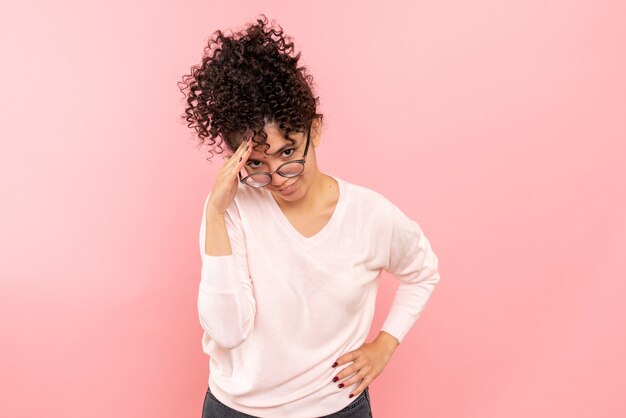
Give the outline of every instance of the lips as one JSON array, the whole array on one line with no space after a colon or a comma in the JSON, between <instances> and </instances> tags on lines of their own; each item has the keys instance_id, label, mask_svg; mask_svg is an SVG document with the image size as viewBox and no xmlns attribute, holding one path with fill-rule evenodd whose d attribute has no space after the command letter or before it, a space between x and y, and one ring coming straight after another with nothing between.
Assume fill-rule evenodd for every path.
<instances>
[{"instance_id":1,"label":"lips","mask_svg":"<svg viewBox=\"0 0 626 418\"><path fill-rule=\"evenodd\" d=\"M282 189L278 189L277 191L282 193L283 192L290 190L295 183L296 185L297 181L297 180L295 181L290 185Z\"/></svg>"},{"instance_id":2,"label":"lips","mask_svg":"<svg viewBox=\"0 0 626 418\"><path fill-rule=\"evenodd\" d=\"M278 191L282 192L287 190L288 189L292 186L293 186L293 182L292 184L282 189L278 189Z\"/></svg>"}]
</instances>

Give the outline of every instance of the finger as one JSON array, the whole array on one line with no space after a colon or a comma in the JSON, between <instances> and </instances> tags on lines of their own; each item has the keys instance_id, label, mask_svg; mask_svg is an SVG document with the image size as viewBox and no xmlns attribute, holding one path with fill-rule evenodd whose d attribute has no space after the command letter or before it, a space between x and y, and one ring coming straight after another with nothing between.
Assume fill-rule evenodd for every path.
<instances>
[{"instance_id":1,"label":"finger","mask_svg":"<svg viewBox=\"0 0 626 418\"><path fill-rule=\"evenodd\" d=\"M367 388L369 384L366 379L363 379L362 383L349 394L349 398L353 398L358 396Z\"/></svg>"},{"instance_id":2,"label":"finger","mask_svg":"<svg viewBox=\"0 0 626 418\"><path fill-rule=\"evenodd\" d=\"M238 159L247 151L249 142L248 140L244 140L239 146L236 151L232 156L235 161L237 162L241 161Z\"/></svg>"},{"instance_id":3,"label":"finger","mask_svg":"<svg viewBox=\"0 0 626 418\"><path fill-rule=\"evenodd\" d=\"M346 367L336 374L334 379L333 377L333 382L337 382L336 383L341 386L338 387L343 387L348 385L350 381L344 379L352 377L359 369L356 365L353 364L347 367ZM352 382L355 382L354 378Z\"/></svg>"},{"instance_id":4,"label":"finger","mask_svg":"<svg viewBox=\"0 0 626 418\"><path fill-rule=\"evenodd\" d=\"M236 162L233 163L232 170L236 173L240 171L246 162L252 151L252 146L250 145L246 147L245 147Z\"/></svg>"},{"instance_id":5,"label":"finger","mask_svg":"<svg viewBox=\"0 0 626 418\"><path fill-rule=\"evenodd\" d=\"M351 394L354 389L356 389L355 384L359 383L363 380L363 376L357 369L356 373L355 373L350 376L346 380L338 382L338 388L343 389L347 389L352 388Z\"/></svg>"},{"instance_id":6,"label":"finger","mask_svg":"<svg viewBox=\"0 0 626 418\"><path fill-rule=\"evenodd\" d=\"M238 162L241 155L245 150L246 146L245 145L246 141L243 141L234 153L224 158L228 160L224 165L223 167L225 171L230 171L231 168Z\"/></svg>"},{"instance_id":7,"label":"finger","mask_svg":"<svg viewBox=\"0 0 626 418\"><path fill-rule=\"evenodd\" d=\"M356 366L357 368L357 372L344 382L345 386L359 382L361 379L372 378L376 376L373 373L373 368L369 365L365 364L365 365L361 364Z\"/></svg>"},{"instance_id":8,"label":"finger","mask_svg":"<svg viewBox=\"0 0 626 418\"><path fill-rule=\"evenodd\" d=\"M341 382L345 385L343 386L346 387L359 382L363 379L369 374L370 368L366 366L362 365L355 365L350 367L346 374L347 378Z\"/></svg>"},{"instance_id":9,"label":"finger","mask_svg":"<svg viewBox=\"0 0 626 418\"><path fill-rule=\"evenodd\" d=\"M356 350L347 353L339 357L336 361L336 365L333 365L333 367L337 367L340 365L342 365L350 362L356 360L357 356Z\"/></svg>"}]
</instances>

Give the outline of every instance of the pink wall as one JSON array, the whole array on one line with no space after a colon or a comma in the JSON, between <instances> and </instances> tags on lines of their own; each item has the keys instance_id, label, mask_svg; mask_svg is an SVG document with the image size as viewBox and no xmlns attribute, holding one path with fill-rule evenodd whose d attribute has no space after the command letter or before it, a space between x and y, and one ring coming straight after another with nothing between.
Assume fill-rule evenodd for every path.
<instances>
[{"instance_id":1,"label":"pink wall","mask_svg":"<svg viewBox=\"0 0 626 418\"><path fill-rule=\"evenodd\" d=\"M442 281L422 316L383 372L370 386L374 417L487 418L626 417L626 334L625 330L626 171L623 162L626 152L626 4L622 1L490 1L478 2L397 2L367 5L362 2L151 2L3 2L0 12L2 149L0 163L2 259L0 271L0 417L199 417L208 377L208 358L201 351L196 302L200 263L197 238L202 205L219 165L206 163L190 130L177 118L184 107L176 83L200 57L204 44L213 30L239 27L264 12L293 36L317 83L327 127L318 153L321 169L383 193L423 226L440 259ZM377 335L397 284L386 274L371 335Z\"/></svg>"}]
</instances>

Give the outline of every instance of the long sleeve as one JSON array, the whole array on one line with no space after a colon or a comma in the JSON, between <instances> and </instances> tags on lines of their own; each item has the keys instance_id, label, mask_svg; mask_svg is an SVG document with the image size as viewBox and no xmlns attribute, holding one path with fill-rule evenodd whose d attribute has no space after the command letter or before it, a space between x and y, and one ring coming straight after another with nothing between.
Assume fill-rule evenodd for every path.
<instances>
[{"instance_id":1,"label":"long sleeve","mask_svg":"<svg viewBox=\"0 0 626 418\"><path fill-rule=\"evenodd\" d=\"M200 253L202 262L198 296L198 309L200 324L208 336L214 340L217 345L230 349L237 347L247 339L253 327L256 310L256 304L253 292L253 287L248 268L246 253L246 247L240 217L235 202L230 206L225 215L226 224L233 254L222 256L213 256L205 254L206 209L210 193L205 202L199 236Z\"/></svg>"},{"instance_id":2,"label":"long sleeve","mask_svg":"<svg viewBox=\"0 0 626 418\"><path fill-rule=\"evenodd\" d=\"M395 276L400 282L390 308L389 313L384 322L382 329L397 338L400 343L419 317L440 278L438 270L438 259L433 251L429 242L418 223L410 219L396 206L390 202L392 224L388 263L385 270Z\"/></svg>"}]
</instances>

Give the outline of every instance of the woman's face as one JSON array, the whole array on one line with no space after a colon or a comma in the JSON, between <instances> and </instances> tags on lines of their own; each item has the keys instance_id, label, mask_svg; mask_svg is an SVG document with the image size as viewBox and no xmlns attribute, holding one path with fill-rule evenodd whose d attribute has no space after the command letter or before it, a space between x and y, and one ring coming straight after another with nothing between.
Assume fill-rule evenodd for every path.
<instances>
[{"instance_id":1,"label":"woman's face","mask_svg":"<svg viewBox=\"0 0 626 418\"><path fill-rule=\"evenodd\" d=\"M303 159L307 141L306 133L296 132L291 132L289 137L295 141L293 143L285 138L275 123L267 123L264 129L267 135L266 143L270 147L265 150L265 145L257 146L257 149L253 149L244 165L246 175L256 172L273 172L271 183L264 187L276 196L286 201L295 201L304 196L316 167L313 141L310 141L305 164L303 172L295 177L284 177L274 171L282 164L289 161Z\"/></svg>"}]
</instances>

